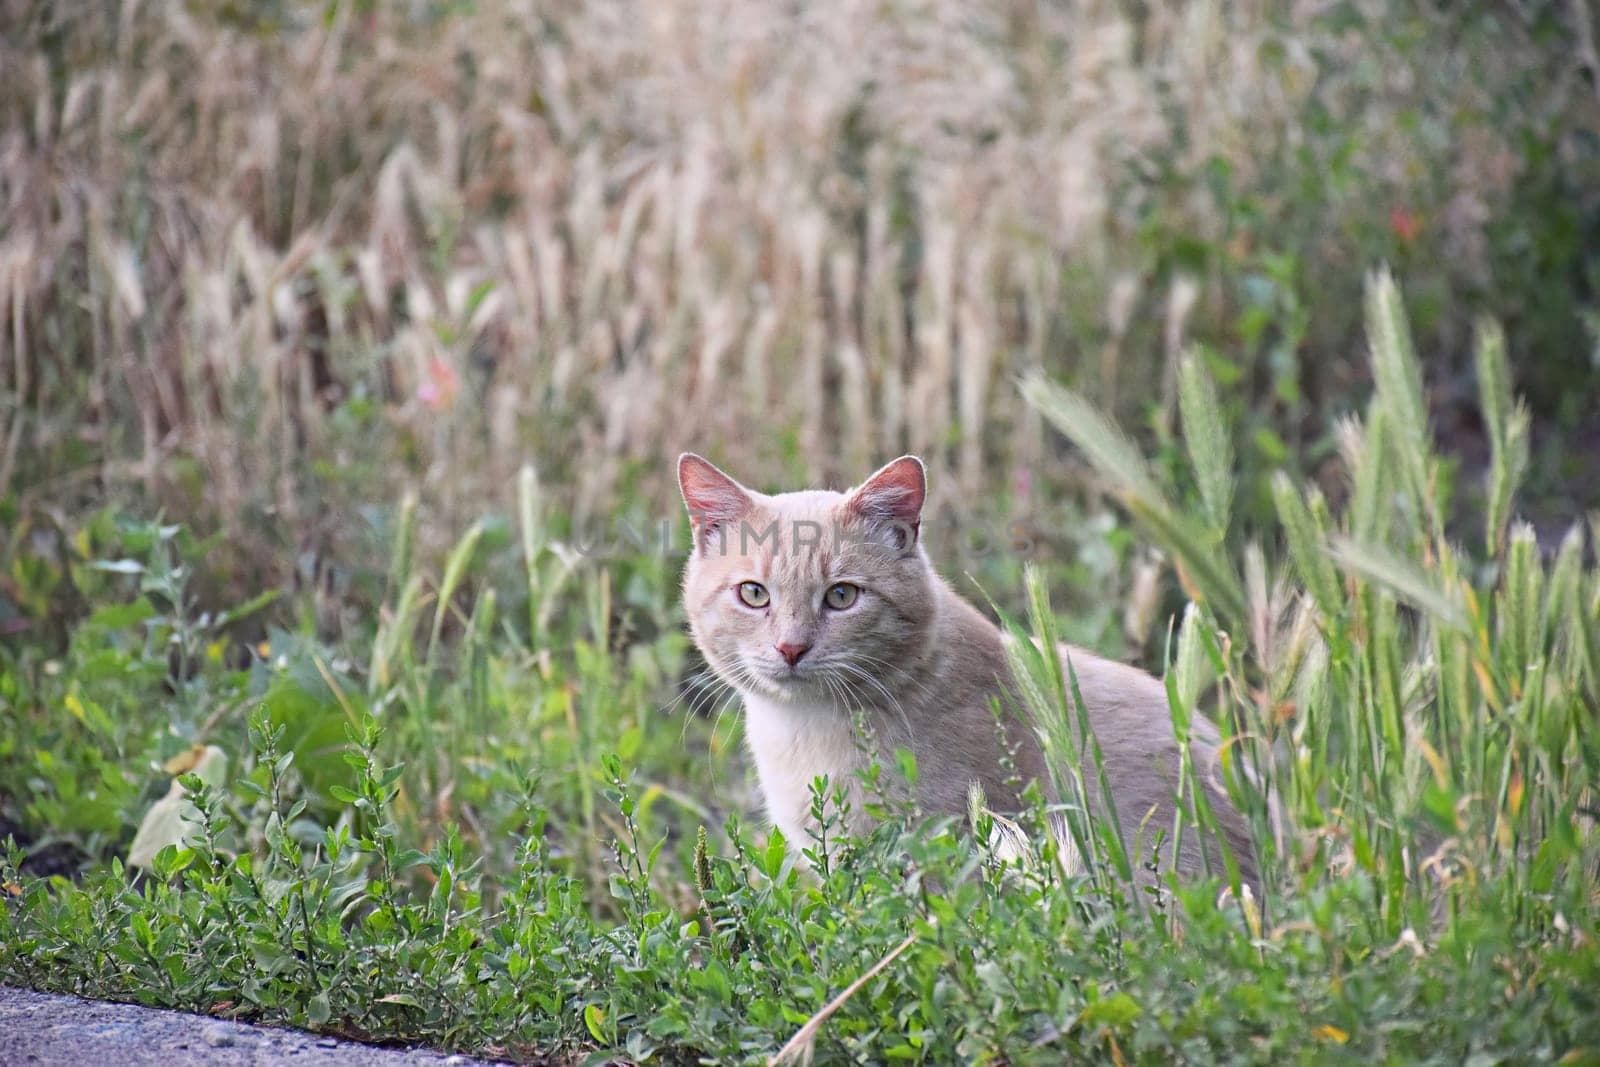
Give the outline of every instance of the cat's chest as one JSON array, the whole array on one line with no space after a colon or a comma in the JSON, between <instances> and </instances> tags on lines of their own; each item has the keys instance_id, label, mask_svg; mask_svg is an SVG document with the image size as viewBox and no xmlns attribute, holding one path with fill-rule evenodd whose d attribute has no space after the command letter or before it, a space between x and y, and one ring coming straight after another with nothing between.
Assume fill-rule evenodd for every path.
<instances>
[{"instance_id":1,"label":"cat's chest","mask_svg":"<svg viewBox=\"0 0 1600 1067\"><path fill-rule=\"evenodd\" d=\"M811 784L818 775L827 775L832 786L842 784L853 791L856 785L856 772L864 762L849 719L831 706L781 702L757 695L744 695L746 736L760 779L770 818L796 848L806 846L805 828L811 806Z\"/></svg>"}]
</instances>

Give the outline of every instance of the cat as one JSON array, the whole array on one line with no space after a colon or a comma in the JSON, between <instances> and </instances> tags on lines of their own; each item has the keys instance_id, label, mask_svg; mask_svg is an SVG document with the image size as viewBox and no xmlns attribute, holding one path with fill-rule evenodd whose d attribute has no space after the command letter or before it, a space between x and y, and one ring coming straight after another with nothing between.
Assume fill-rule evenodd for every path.
<instances>
[{"instance_id":1,"label":"cat","mask_svg":"<svg viewBox=\"0 0 1600 1067\"><path fill-rule=\"evenodd\" d=\"M919 534L927 480L922 462L913 455L894 460L847 493L813 490L767 495L748 489L698 455L684 453L678 463L679 484L694 534L682 590L692 637L713 672L742 697L746 738L770 819L791 843L807 842L812 782L820 774L852 791L852 810L860 813L858 771L869 761L856 729L861 717L882 754L905 748L916 758L916 802L925 814L965 814L974 784L994 811L1015 811L1021 804L1018 782L1051 782L1039 740L1014 710L1020 706L1000 629L948 586L933 570ZM1159 869L1192 876L1202 869L1200 834L1188 828L1175 857L1169 839L1155 845L1161 827L1170 838L1179 761L1164 685L1142 670L1065 646L1101 751L1116 815L1130 851L1142 839L1139 881L1149 884ZM1190 734L1194 770L1246 882L1257 875L1248 828L1219 782L1217 729L1197 714ZM992 700L1013 710L997 729ZM1213 839L1207 846L1212 872L1223 870ZM1098 804L1093 771L1084 768L1092 805Z\"/></svg>"}]
</instances>

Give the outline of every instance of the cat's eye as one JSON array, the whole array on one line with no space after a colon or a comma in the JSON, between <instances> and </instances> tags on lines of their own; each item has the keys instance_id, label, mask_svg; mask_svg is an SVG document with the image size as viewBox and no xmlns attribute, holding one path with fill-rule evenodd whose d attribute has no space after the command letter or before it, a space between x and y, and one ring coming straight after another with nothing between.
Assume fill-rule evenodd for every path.
<instances>
[{"instance_id":1,"label":"cat's eye","mask_svg":"<svg viewBox=\"0 0 1600 1067\"><path fill-rule=\"evenodd\" d=\"M834 610L845 610L855 603L860 591L858 586L848 583L836 583L827 590L824 597L824 601L827 607Z\"/></svg>"},{"instance_id":2,"label":"cat's eye","mask_svg":"<svg viewBox=\"0 0 1600 1067\"><path fill-rule=\"evenodd\" d=\"M738 596L742 603L751 608L764 608L770 604L770 595L767 589L759 583L752 581L746 581L739 584L737 591Z\"/></svg>"}]
</instances>

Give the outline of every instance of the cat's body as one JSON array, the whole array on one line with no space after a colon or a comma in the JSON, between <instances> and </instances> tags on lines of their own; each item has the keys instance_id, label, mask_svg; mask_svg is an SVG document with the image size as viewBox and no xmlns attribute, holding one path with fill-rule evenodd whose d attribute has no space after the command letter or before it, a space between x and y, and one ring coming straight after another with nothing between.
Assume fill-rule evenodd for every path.
<instances>
[{"instance_id":1,"label":"cat's body","mask_svg":"<svg viewBox=\"0 0 1600 1067\"><path fill-rule=\"evenodd\" d=\"M918 805L929 814L965 813L972 784L980 785L991 809L1010 812L1019 805L1018 782L1051 782L1039 744L1021 718L1001 632L933 573L917 537L923 494L922 464L909 457L894 462L851 493L805 492L766 496L743 488L697 456L680 459L680 482L697 529L685 579L685 601L694 638L714 670L743 697L747 738L770 817L792 842L806 840L813 780L820 774L850 789L861 811L857 773L869 758L856 733L856 711L865 717L873 747L886 756L903 747L916 756ZM1179 761L1163 685L1143 671L1065 647L1100 747L1124 839L1147 859L1159 829L1171 830ZM1195 769L1234 855L1252 879L1254 867L1247 829L1216 780L1216 728L1197 715L1191 747ZM1182 875L1201 869L1198 835L1189 832L1175 863ZM1171 867L1170 844L1163 844L1158 862ZM997 697L1004 712L999 729L991 705Z\"/></svg>"}]
</instances>

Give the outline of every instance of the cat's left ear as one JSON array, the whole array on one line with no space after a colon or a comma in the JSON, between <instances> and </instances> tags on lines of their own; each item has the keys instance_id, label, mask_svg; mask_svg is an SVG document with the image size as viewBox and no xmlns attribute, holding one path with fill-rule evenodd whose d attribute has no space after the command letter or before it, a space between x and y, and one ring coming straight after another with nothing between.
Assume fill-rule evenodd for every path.
<instances>
[{"instance_id":1,"label":"cat's left ear","mask_svg":"<svg viewBox=\"0 0 1600 1067\"><path fill-rule=\"evenodd\" d=\"M897 549L908 550L916 544L926 492L926 478L923 463L915 456L907 455L888 463L849 494L848 508L852 514L889 535L891 544Z\"/></svg>"}]
</instances>

